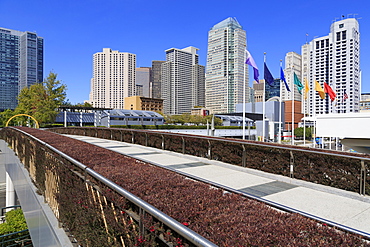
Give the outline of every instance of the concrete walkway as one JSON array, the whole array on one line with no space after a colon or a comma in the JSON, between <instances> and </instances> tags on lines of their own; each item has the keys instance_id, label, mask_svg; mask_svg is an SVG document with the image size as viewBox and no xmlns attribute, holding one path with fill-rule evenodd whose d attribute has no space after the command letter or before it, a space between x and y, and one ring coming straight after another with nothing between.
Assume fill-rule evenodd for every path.
<instances>
[{"instance_id":1,"label":"concrete walkway","mask_svg":"<svg viewBox=\"0 0 370 247\"><path fill-rule=\"evenodd\" d=\"M298 211L303 214L311 215L352 229L370 237L370 196L360 196L359 194L290 178L232 165L217 161L172 152L128 143L90 137L67 135L70 137L80 140L130 156L141 160L177 171L183 174L195 177L218 184L226 188L251 195L276 204L283 205Z\"/></svg>"}]
</instances>

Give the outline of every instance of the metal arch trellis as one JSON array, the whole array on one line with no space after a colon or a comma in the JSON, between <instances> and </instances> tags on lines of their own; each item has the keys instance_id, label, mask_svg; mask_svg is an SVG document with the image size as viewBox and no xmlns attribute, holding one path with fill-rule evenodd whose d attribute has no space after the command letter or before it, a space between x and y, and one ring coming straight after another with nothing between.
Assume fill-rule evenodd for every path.
<instances>
[{"instance_id":1,"label":"metal arch trellis","mask_svg":"<svg viewBox=\"0 0 370 247\"><path fill-rule=\"evenodd\" d=\"M20 116L25 116L29 117L33 120L34 120L36 124L36 128L39 128L39 126L38 122L35 118L30 115L26 114L18 114L16 115L15 115L9 118L5 125L5 127L8 127L9 122L14 118Z\"/></svg>"}]
</instances>

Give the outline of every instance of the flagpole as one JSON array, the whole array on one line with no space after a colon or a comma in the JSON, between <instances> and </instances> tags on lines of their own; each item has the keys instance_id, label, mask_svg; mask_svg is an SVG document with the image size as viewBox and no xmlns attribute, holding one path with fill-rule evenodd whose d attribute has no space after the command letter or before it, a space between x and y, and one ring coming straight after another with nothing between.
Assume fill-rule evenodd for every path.
<instances>
[{"instance_id":1,"label":"flagpole","mask_svg":"<svg viewBox=\"0 0 370 247\"><path fill-rule=\"evenodd\" d=\"M283 82L281 78L280 79L280 89L279 106L279 138L278 143L282 144L281 143L282 135L282 112L281 114L282 108L282 91L283 87L282 86L282 82ZM280 66L282 69L282 60L280 60Z\"/></svg>"},{"instance_id":2,"label":"flagpole","mask_svg":"<svg viewBox=\"0 0 370 247\"><path fill-rule=\"evenodd\" d=\"M266 83L266 79L264 79L263 90L263 103L262 101L263 105L263 118L262 125L263 123L262 133L263 131L262 136L262 140L264 143L265 139L265 91ZM264 63L266 63L266 52L264 52Z\"/></svg>"},{"instance_id":3,"label":"flagpole","mask_svg":"<svg viewBox=\"0 0 370 247\"><path fill-rule=\"evenodd\" d=\"M305 87L305 92L304 92L305 94L303 98L303 103L304 113L303 124L304 122L303 131L303 141L304 139L303 143L305 148L306 142L305 136L306 134L306 118L305 120L306 114L306 105L305 107L306 103L305 105L306 101L305 103L306 99L305 97L306 93L306 89ZM306 81L305 83L307 83Z\"/></svg>"},{"instance_id":4,"label":"flagpole","mask_svg":"<svg viewBox=\"0 0 370 247\"><path fill-rule=\"evenodd\" d=\"M245 103L246 99L246 95L245 97L246 89L246 62L245 64L246 60L246 52L245 50L244 57L244 71L243 75L244 73L243 88L243 119L242 117L243 124L243 128L242 135L243 135L242 139L245 140L245 117L246 105L245 107L246 101Z\"/></svg>"},{"instance_id":5,"label":"flagpole","mask_svg":"<svg viewBox=\"0 0 370 247\"><path fill-rule=\"evenodd\" d=\"M313 98L313 114L312 114L314 122L313 131L314 135L313 148L317 147L316 146L316 93L314 93ZM316 89L316 79L314 80L315 82L315 91Z\"/></svg>"},{"instance_id":6,"label":"flagpole","mask_svg":"<svg viewBox=\"0 0 370 247\"><path fill-rule=\"evenodd\" d=\"M291 139L291 145L294 145L294 109L295 111L294 107L295 89L295 85L293 81L292 98L292 130L291 134L292 132ZM292 78L294 81L294 64L292 67Z\"/></svg>"}]
</instances>

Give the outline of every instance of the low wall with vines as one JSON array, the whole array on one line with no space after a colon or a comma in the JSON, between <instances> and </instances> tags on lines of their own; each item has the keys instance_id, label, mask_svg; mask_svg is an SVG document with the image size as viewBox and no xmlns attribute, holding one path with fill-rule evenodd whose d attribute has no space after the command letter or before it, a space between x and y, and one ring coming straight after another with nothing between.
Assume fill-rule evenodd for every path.
<instances>
[{"instance_id":1,"label":"low wall with vines","mask_svg":"<svg viewBox=\"0 0 370 247\"><path fill-rule=\"evenodd\" d=\"M69 235L71 241L79 246L194 246L162 223L111 189L79 168L68 160L51 150L40 142L18 131L7 128L0 131L0 139L4 139L16 153L30 175L40 194L42 194L62 226Z\"/></svg>"},{"instance_id":2,"label":"low wall with vines","mask_svg":"<svg viewBox=\"0 0 370 247\"><path fill-rule=\"evenodd\" d=\"M370 172L368 166L370 163L370 157L365 155L360 155L331 151L324 151L320 149L312 149L265 143L222 138L174 134L154 131L110 128L89 128L69 127L67 128L55 128L50 130L56 133L82 135L115 140L137 144L207 158L271 173L277 174L337 188L362 194L370 195Z\"/></svg>"}]
</instances>

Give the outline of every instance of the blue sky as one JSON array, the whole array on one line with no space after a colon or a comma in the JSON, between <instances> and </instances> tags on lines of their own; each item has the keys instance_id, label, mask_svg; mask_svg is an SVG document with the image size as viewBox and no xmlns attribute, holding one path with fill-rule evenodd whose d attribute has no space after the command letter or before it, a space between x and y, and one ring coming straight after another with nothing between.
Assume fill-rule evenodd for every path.
<instances>
[{"instance_id":1,"label":"blue sky","mask_svg":"<svg viewBox=\"0 0 370 247\"><path fill-rule=\"evenodd\" d=\"M236 0L135 0L65 0L61 1L51 0L0 0L0 27L24 31L36 31L38 35L44 38L44 78L52 71L58 74L58 79L68 86L67 97L71 103L80 103L88 99L90 90L90 80L92 76L92 55L106 48L137 54L137 67L151 66L151 60L165 60L165 50L173 47L181 49L191 45L199 48L200 64L206 65L207 41L208 31L212 26L228 17L235 17L247 33L248 48L259 67L263 69L263 55L266 51L267 63L274 77L279 77L279 67L280 59L284 59L286 53L292 51L300 53L301 45L306 42L306 32L310 41L315 37L326 36L330 30L330 26L335 19L339 20L342 15L359 18L361 41L362 92L370 92L370 0L302 0L258 1Z\"/></svg>"}]
</instances>

